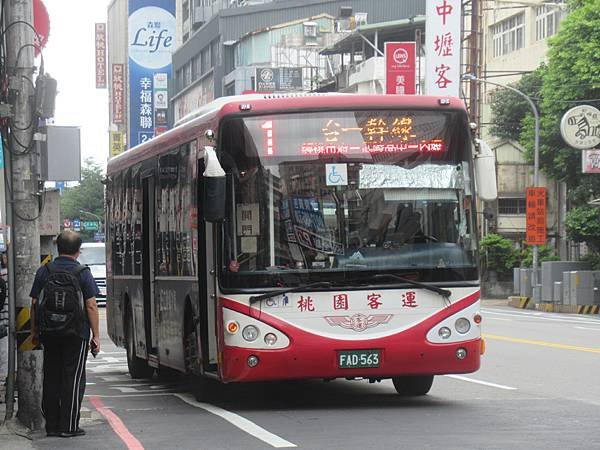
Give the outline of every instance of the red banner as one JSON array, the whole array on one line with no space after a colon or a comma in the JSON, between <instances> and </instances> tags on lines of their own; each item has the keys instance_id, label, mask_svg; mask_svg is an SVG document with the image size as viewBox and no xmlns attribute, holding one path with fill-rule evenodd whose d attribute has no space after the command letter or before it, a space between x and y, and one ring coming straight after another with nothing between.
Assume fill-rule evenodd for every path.
<instances>
[{"instance_id":1,"label":"red banner","mask_svg":"<svg viewBox=\"0 0 600 450\"><path fill-rule=\"evenodd\" d=\"M106 47L107 49L106 40L106 23L95 23L95 44L96 66L96 88L102 89L107 87L106 78L107 77L106 70Z\"/></svg>"},{"instance_id":2,"label":"red banner","mask_svg":"<svg viewBox=\"0 0 600 450\"><path fill-rule=\"evenodd\" d=\"M124 124L125 99L125 92L124 87L125 83L124 76L124 64L112 64L112 123L117 124Z\"/></svg>"},{"instance_id":3,"label":"red banner","mask_svg":"<svg viewBox=\"0 0 600 450\"><path fill-rule=\"evenodd\" d=\"M416 94L416 42L385 42L386 82L386 94Z\"/></svg>"},{"instance_id":4,"label":"red banner","mask_svg":"<svg viewBox=\"0 0 600 450\"><path fill-rule=\"evenodd\" d=\"M527 188L526 195L526 243L529 245L542 245L546 243L546 203L547 189L543 187L537 188Z\"/></svg>"}]
</instances>

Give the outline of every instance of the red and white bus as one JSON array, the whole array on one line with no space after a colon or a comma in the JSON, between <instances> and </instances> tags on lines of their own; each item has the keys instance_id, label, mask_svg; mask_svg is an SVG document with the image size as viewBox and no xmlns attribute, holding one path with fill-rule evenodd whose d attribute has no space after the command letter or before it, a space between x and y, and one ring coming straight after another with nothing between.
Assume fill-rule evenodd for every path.
<instances>
[{"instance_id":1,"label":"red and white bus","mask_svg":"<svg viewBox=\"0 0 600 450\"><path fill-rule=\"evenodd\" d=\"M116 344L126 347L131 377L150 377L155 368L169 368L230 382L337 378L379 380L391 378L399 394L422 395L429 391L435 374L470 373L479 369L482 349L474 172L494 168L477 155L464 106L458 98L343 94L253 95L220 98L181 120L175 128L109 161L107 173L107 310L109 335ZM484 190L493 173L476 177Z\"/></svg>"}]
</instances>

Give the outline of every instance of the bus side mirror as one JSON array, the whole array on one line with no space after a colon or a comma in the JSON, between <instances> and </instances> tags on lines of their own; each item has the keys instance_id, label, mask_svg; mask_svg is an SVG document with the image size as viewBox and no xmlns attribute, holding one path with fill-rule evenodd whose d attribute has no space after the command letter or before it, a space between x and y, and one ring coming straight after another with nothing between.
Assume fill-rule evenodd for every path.
<instances>
[{"instance_id":1,"label":"bus side mirror","mask_svg":"<svg viewBox=\"0 0 600 450\"><path fill-rule=\"evenodd\" d=\"M218 159L213 147L209 146L205 146L204 153L205 170L203 176L204 189L202 210L204 219L208 222L217 222L221 221L225 218L226 200L226 175Z\"/></svg>"},{"instance_id":2,"label":"bus side mirror","mask_svg":"<svg viewBox=\"0 0 600 450\"><path fill-rule=\"evenodd\" d=\"M479 150L474 153L474 170L476 189L476 193L479 198L485 201L493 201L497 199L496 170L495 157L489 145L482 140L476 139L476 143Z\"/></svg>"},{"instance_id":3,"label":"bus side mirror","mask_svg":"<svg viewBox=\"0 0 600 450\"><path fill-rule=\"evenodd\" d=\"M225 216L226 202L226 177L204 177L204 194L202 210L204 220L208 222L218 222L224 220Z\"/></svg>"}]
</instances>

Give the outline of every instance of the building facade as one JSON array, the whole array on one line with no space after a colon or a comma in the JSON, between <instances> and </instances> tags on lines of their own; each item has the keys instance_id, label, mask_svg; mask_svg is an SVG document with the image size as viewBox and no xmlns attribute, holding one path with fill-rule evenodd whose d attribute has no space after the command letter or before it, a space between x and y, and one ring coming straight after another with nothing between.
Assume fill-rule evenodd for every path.
<instances>
[{"instance_id":1,"label":"building facade","mask_svg":"<svg viewBox=\"0 0 600 450\"><path fill-rule=\"evenodd\" d=\"M545 60L548 48L547 39L557 33L561 19L566 15L565 5L559 0L550 4L539 0L526 0L518 2L501 0L483 0L483 62L482 79L504 85L518 81L521 76L534 70ZM496 219L488 223L487 231L501 234L518 242L524 241L526 225L525 206L525 188L533 186L533 166L526 161L523 148L516 142L500 139L492 135L489 130L494 118L491 113L491 103L494 92L501 88L490 84L482 83L482 105L481 132L482 138L488 142L496 154L497 164L498 198L495 207L497 214ZM565 187L540 173L540 185L548 188L548 211L547 220L548 242L555 245L560 252L560 256L566 258L566 243L559 237L564 235L564 218L566 199Z\"/></svg>"},{"instance_id":2,"label":"building facade","mask_svg":"<svg viewBox=\"0 0 600 450\"><path fill-rule=\"evenodd\" d=\"M424 13L425 2L418 0L379 0L375 2L367 0L307 0L241 1L227 2L207 0L177 0L181 5L182 44L173 55L174 89L172 103L175 121L212 99L231 93L246 90L240 88L253 86L251 79L256 73L256 67L281 65L284 59L291 56L292 62L303 60L306 67L318 67L320 63L314 52L306 48L305 23L316 22L316 33L322 38L326 35L348 32L358 23L410 18ZM301 45L290 45L295 37L283 38L284 34L303 37ZM297 48L277 54L277 46ZM330 33L327 27L328 20L334 22ZM310 87L310 76L306 87ZM313 68L315 75L320 72ZM287 67L295 66L288 62ZM302 26L302 34L298 31Z\"/></svg>"}]
</instances>

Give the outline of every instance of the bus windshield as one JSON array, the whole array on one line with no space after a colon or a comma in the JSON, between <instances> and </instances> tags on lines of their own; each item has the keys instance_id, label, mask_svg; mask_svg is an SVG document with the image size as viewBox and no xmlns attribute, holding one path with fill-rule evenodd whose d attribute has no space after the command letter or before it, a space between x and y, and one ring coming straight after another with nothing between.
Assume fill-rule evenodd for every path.
<instances>
[{"instance_id":1,"label":"bus windshield","mask_svg":"<svg viewBox=\"0 0 600 450\"><path fill-rule=\"evenodd\" d=\"M223 271L221 279L224 288L236 289L292 286L315 281L349 281L374 274L388 273L426 282L460 282L477 280L476 243L474 236L474 199L470 164L471 152L466 116L460 111L415 110L368 111L349 111L295 113L227 119L223 125L218 156L228 175L229 190L228 215L224 227Z\"/></svg>"}]
</instances>

